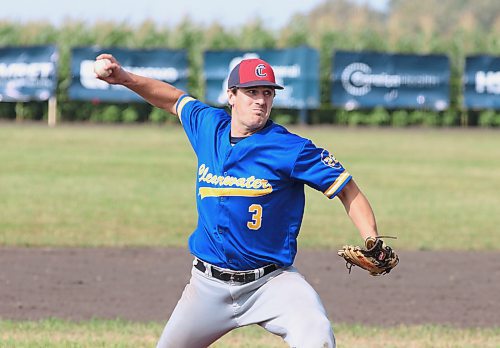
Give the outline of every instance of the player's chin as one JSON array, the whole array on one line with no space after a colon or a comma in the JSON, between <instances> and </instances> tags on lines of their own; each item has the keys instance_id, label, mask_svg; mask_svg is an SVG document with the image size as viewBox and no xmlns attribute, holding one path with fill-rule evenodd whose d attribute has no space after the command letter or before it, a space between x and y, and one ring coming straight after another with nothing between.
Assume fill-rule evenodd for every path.
<instances>
[{"instance_id":1,"label":"player's chin","mask_svg":"<svg viewBox=\"0 0 500 348\"><path fill-rule=\"evenodd\" d=\"M264 114L260 114L262 115L255 115L252 117L252 121L251 122L253 126L254 124L254 128L259 128L263 127L266 123L268 119L268 116Z\"/></svg>"},{"instance_id":2,"label":"player's chin","mask_svg":"<svg viewBox=\"0 0 500 348\"><path fill-rule=\"evenodd\" d=\"M263 122L265 123L269 117L265 111L255 111L252 116L253 116L253 118L256 122L258 121Z\"/></svg>"}]
</instances>

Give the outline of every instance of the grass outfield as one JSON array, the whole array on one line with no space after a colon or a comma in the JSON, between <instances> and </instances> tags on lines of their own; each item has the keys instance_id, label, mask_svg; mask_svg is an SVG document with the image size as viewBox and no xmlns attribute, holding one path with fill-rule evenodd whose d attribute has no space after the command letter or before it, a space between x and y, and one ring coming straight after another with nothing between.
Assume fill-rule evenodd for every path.
<instances>
[{"instance_id":1,"label":"grass outfield","mask_svg":"<svg viewBox=\"0 0 500 348\"><path fill-rule=\"evenodd\" d=\"M0 245L89 246L153 245L185 247L187 238L196 223L195 193L196 163L194 154L180 126L165 127L59 126L53 129L38 125L17 125L0 123ZM377 216L380 233L399 237L390 243L397 249L499 250L498 236L500 196L500 132L484 130L386 129L358 129L322 127L318 128L290 128L295 132L310 138L318 145L326 147L339 159L354 177L370 200ZM339 200L329 201L320 193L307 189L308 201L299 246L336 249L346 242L359 243L359 236L347 217Z\"/></svg>"},{"instance_id":2,"label":"grass outfield","mask_svg":"<svg viewBox=\"0 0 500 348\"><path fill-rule=\"evenodd\" d=\"M0 342L2 347L30 348L41 347L93 347L129 347L134 348L154 346L164 326L157 323L134 323L117 320L111 321L96 320L77 323L53 319L33 322L0 321ZM335 326L337 345L341 348L357 348L361 347L380 348L420 348L424 347L431 348L473 347L488 348L498 347L500 340L500 329L459 329L442 326L402 326L390 328L380 328L343 324ZM253 326L236 330L225 336L210 347L217 348L234 348L238 347L255 348L269 348L288 347L282 339L266 332L257 326Z\"/></svg>"}]
</instances>

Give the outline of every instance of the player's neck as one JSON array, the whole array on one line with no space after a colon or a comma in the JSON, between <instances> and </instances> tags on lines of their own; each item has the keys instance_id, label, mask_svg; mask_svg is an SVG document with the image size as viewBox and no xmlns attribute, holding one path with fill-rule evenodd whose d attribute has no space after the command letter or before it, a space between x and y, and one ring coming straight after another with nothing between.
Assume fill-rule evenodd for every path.
<instances>
[{"instance_id":1,"label":"player's neck","mask_svg":"<svg viewBox=\"0 0 500 348\"><path fill-rule=\"evenodd\" d=\"M253 128L245 127L242 125L238 126L235 122L231 121L231 128L230 137L238 138L242 138L250 136L256 133L265 128L273 122L268 119L265 123L265 124L257 128Z\"/></svg>"},{"instance_id":2,"label":"player's neck","mask_svg":"<svg viewBox=\"0 0 500 348\"><path fill-rule=\"evenodd\" d=\"M259 131L262 127L254 129L250 129L241 125L237 125L236 122L231 122L231 132L230 136L239 138L243 137L247 137Z\"/></svg>"}]
</instances>

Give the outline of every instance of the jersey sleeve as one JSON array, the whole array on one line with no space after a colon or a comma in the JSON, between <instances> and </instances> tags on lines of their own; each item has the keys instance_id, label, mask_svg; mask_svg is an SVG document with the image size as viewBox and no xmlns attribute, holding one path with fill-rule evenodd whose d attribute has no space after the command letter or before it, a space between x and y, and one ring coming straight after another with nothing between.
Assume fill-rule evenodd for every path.
<instances>
[{"instance_id":1,"label":"jersey sleeve","mask_svg":"<svg viewBox=\"0 0 500 348\"><path fill-rule=\"evenodd\" d=\"M193 148L196 152L198 146L199 134L199 130L207 128L202 124L212 121L216 113L213 108L186 94L179 98L176 104L176 111L185 132Z\"/></svg>"},{"instance_id":2,"label":"jersey sleeve","mask_svg":"<svg viewBox=\"0 0 500 348\"><path fill-rule=\"evenodd\" d=\"M317 147L310 141L308 140L300 152L291 173L292 179L300 181L321 192L330 199L335 197L352 178L352 177L337 159L325 149Z\"/></svg>"}]
</instances>

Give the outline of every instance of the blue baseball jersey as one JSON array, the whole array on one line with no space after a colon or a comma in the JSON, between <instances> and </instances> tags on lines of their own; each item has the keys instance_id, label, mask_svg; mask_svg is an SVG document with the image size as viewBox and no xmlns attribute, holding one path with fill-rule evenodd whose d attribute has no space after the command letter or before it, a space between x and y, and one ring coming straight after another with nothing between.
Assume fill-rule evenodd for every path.
<instances>
[{"instance_id":1,"label":"blue baseball jersey","mask_svg":"<svg viewBox=\"0 0 500 348\"><path fill-rule=\"evenodd\" d=\"M189 249L193 255L213 265L234 270L244 270L255 269L271 263L286 267L293 263L297 250L297 238L301 226L305 205L304 184L324 193L329 198L335 197L352 177L327 150L317 147L309 140L291 133L281 126L269 121L263 129L240 141L233 146L230 142L231 117L225 110L211 107L185 94L177 102L176 109L184 129L198 159L196 192L197 198L198 224L189 239Z\"/></svg>"}]
</instances>

